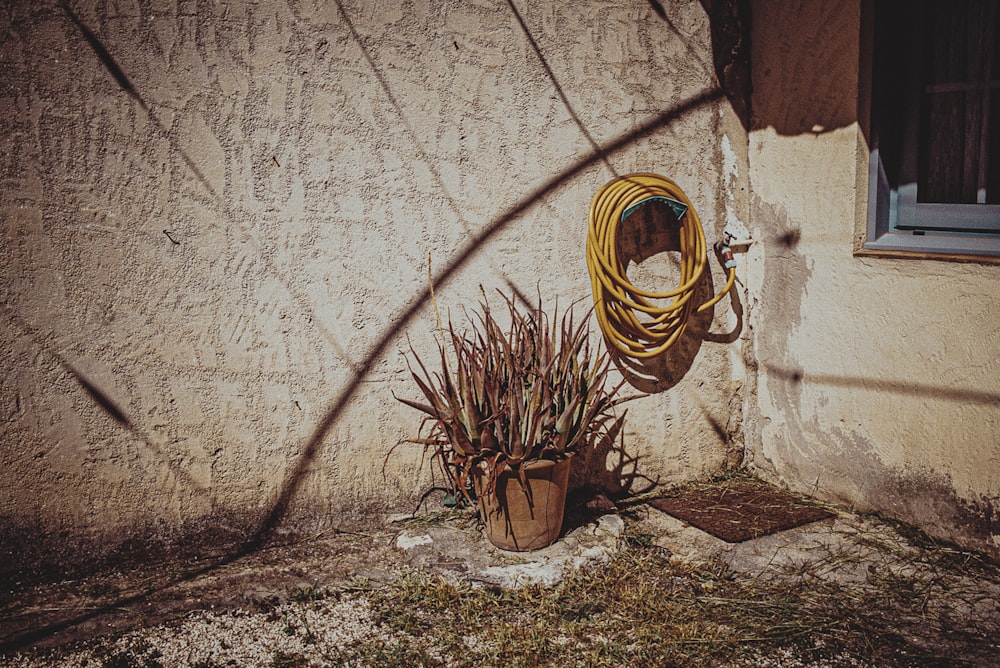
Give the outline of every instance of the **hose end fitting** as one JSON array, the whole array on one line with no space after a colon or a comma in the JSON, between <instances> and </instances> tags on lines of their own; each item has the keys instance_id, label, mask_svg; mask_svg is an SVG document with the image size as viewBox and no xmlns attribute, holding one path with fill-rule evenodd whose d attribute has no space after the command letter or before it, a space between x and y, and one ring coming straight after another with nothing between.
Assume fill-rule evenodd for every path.
<instances>
[{"instance_id":1,"label":"hose end fitting","mask_svg":"<svg viewBox=\"0 0 1000 668\"><path fill-rule=\"evenodd\" d=\"M715 244L716 253L717 252L724 267L728 270L736 267L736 262L734 258L733 252L727 242L720 241Z\"/></svg>"}]
</instances>

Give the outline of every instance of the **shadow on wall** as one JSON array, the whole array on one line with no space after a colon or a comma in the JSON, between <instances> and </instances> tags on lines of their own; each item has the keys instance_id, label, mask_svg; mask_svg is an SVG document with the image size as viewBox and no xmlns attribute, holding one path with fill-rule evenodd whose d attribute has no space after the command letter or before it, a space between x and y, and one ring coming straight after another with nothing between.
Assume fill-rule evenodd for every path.
<instances>
[{"instance_id":1,"label":"shadow on wall","mask_svg":"<svg viewBox=\"0 0 1000 668\"><path fill-rule=\"evenodd\" d=\"M399 332L409 324L429 299L429 287L414 295L371 346L351 380L331 401L326 412L304 444L296 461L285 476L276 498L248 539L227 555L204 566L180 574L161 588L192 579L259 549L272 535L297 495L330 430L361 386L374 362L387 351ZM480 230L433 278L433 285L443 287L486 243L554 190L596 164L606 163L609 157L666 128L683 116L734 95L732 91L709 87L657 115L638 127L603 145L591 140L591 154L557 173ZM95 34L91 31L63 0L60 4L64 12L120 87L140 108L149 109L136 88ZM106 393L60 357L63 366L80 384L83 390L118 423L131 431L150 448L155 447ZM712 30L717 72L723 71L725 82L740 82L739 64L731 58L718 59L726 53L745 54L744 24L740 23L738 46L727 50L714 43L724 44L736 34L730 21L719 31L714 24ZM100 615L101 611L91 612L41 628L4 643L3 650L22 647L64 629ZM679 357L680 361L662 373L673 379L684 375L700 346L701 337L691 337L690 348ZM711 16L745 16L745 2L709 2L702 2ZM607 455L617 451L620 461L617 470L622 480L639 480L635 459L609 445ZM194 177L218 197L205 178L173 140L170 145L180 156ZM340 1L334 3L359 47L365 49ZM744 88L746 95L738 96L733 105L743 119L747 109L748 88ZM117 607L141 603L146 592L116 601ZM712 291L711 276L707 275L699 296L709 296ZM656 0L648 0L660 16L666 18L666 13ZM697 321L697 331L707 330L710 318ZM633 247L632 253L639 258L645 251ZM377 70L374 60L368 59L369 66ZM589 138L584 127L580 129Z\"/></svg>"},{"instance_id":2,"label":"shadow on wall","mask_svg":"<svg viewBox=\"0 0 1000 668\"><path fill-rule=\"evenodd\" d=\"M710 90L654 118L642 126L603 147L597 144L573 111L539 48L514 5L510 3L511 8L574 120L593 147L592 155L559 174L491 224L457 254L450 264L433 278L436 285L443 286L475 251L515 218L540 200L545 194L597 162L608 165L607 156L665 127L681 115L717 100L723 93L718 90ZM703 0L703 4L712 22L713 51L720 79L730 82L725 92L742 118L745 114L749 90L742 73L745 69L747 8L743 0ZM300 461L283 486L274 510L256 533L258 538L273 529L299 486L301 474L316 455L318 445L355 391L373 361L385 351L397 331L408 323L427 300L430 291L425 290L415 296L382 338L376 341L366 358L358 364L360 370L317 427L300 457ZM689 369L702 340L735 340L738 330L721 338L716 335L690 336L678 346L673 358L652 363L640 371L647 380L641 390L661 391L674 385ZM100 39L77 15L66 0L61 0L60 7L122 90L144 110L149 111L148 105L132 82ZM133 432L136 428L105 394L74 372L87 394ZM194 163L173 140L171 146L181 157L192 174L218 200L218 196ZM367 51L342 5L336 2L340 14L355 40L366 55ZM701 314L692 325L692 332L706 332L711 314ZM707 274L697 297L709 296L712 291L711 275ZM655 0L648 1L660 18L669 22L665 9ZM389 88L372 58L368 57L368 62L384 88ZM631 250L640 261L644 251L636 247ZM157 128L166 136L172 136L161 125Z\"/></svg>"},{"instance_id":3,"label":"shadow on wall","mask_svg":"<svg viewBox=\"0 0 1000 668\"><path fill-rule=\"evenodd\" d=\"M737 13L744 18L744 37L752 51L752 102L747 128L751 131L772 131L782 136L817 135L848 127L857 122L866 137L869 130L867 120L859 117L858 89L857 85L859 70L864 77L865 67L859 67L860 55L856 49L844 48L846 30L857 30L859 3L774 2L755 0L731 0L738 5ZM806 275L804 259L797 249L802 240L802 231L796 221L789 220L780 201L763 202L755 197L753 216L760 239L786 267L767 267L769 286L780 286L780 293L771 292L772 301L779 298L789 310L800 301ZM766 318L772 330L779 321L792 326L797 315L781 318ZM710 0L702 0L709 14L725 11ZM725 56L716 55L716 67L725 67ZM775 336L781 338L788 335L780 330ZM713 44L717 29L713 23Z\"/></svg>"},{"instance_id":4,"label":"shadow on wall","mask_svg":"<svg viewBox=\"0 0 1000 668\"><path fill-rule=\"evenodd\" d=\"M852 13L858 10L852 3L766 2L755 0L741 3L750 5L752 16L754 75L752 83L753 101L749 130L761 130L770 127L781 135L821 134L849 126L858 120L857 101L855 95L845 95L845 82L855 82L858 71L858 52L843 48L843 40L838 38L848 26L855 26Z\"/></svg>"},{"instance_id":5,"label":"shadow on wall","mask_svg":"<svg viewBox=\"0 0 1000 668\"><path fill-rule=\"evenodd\" d=\"M42 338L21 318L4 304L0 304L0 309L21 334L32 341L36 346L54 359L62 370L74 379L85 393L112 419L120 426L145 445L147 449L175 475L200 493L207 495L208 489L192 477L189 472L179 465L176 461L172 461L111 397L108 392L100 387L62 355L44 342Z\"/></svg>"},{"instance_id":6,"label":"shadow on wall","mask_svg":"<svg viewBox=\"0 0 1000 668\"><path fill-rule=\"evenodd\" d=\"M699 0L709 18L712 44L714 70L730 104L745 129L750 129L752 81L750 59L750 37L751 15L750 0ZM662 19L667 20L666 12L658 0L647 0Z\"/></svg>"},{"instance_id":7,"label":"shadow on wall","mask_svg":"<svg viewBox=\"0 0 1000 668\"><path fill-rule=\"evenodd\" d=\"M951 388L915 383L911 381L885 380L868 377L856 377L831 374L817 374L807 373L800 369L791 369L765 364L765 369L776 376L797 385L807 383L827 385L837 387L869 389L896 394L930 398L967 404L980 404L986 406L1000 406L1000 393L960 388Z\"/></svg>"},{"instance_id":8,"label":"shadow on wall","mask_svg":"<svg viewBox=\"0 0 1000 668\"><path fill-rule=\"evenodd\" d=\"M129 95L144 112L147 118L157 129L161 137L168 138L172 148L178 155L192 174L211 195L217 204L223 203L219 195L188 154L178 143L175 135L169 131L151 110L146 101L140 94L116 60L97 36L73 11L67 0L61 0L60 5L65 15L75 26L108 72L125 93ZM171 236L171 242L177 243Z\"/></svg>"},{"instance_id":9,"label":"shadow on wall","mask_svg":"<svg viewBox=\"0 0 1000 668\"><path fill-rule=\"evenodd\" d=\"M603 146L596 143L570 107L569 112L593 147L591 155L559 173L488 225L451 259L448 265L433 277L433 283L440 288L486 243L512 221L536 204L548 193L596 163L609 164L607 157L664 128L683 115L719 100L724 94L720 89L710 89L649 120L634 130ZM332 403L303 448L298 460L285 479L273 507L255 531L245 550L255 549L274 529L285 515L320 447L322 441L354 395L373 363L386 351L398 332L407 326L429 297L429 289L425 289L412 298L406 307L373 345L364 359L357 364L358 372ZM743 0L706 1L702 2L712 21L713 49L720 78L730 82L746 82L742 74L746 52L746 6ZM647 379L645 390L661 391L675 384L689 369L702 340L719 340L716 335L706 334L702 337L688 336L686 341L678 346L673 360L657 362L641 371ZM92 30L75 14L66 0L62 0L59 5L115 81L141 108L148 111L148 105L112 55ZM391 100L395 99L342 4L335 2L341 18ZM742 118L747 107L749 87L732 84L725 92ZM523 20L511 3L511 8L565 104L569 103ZM179 153L192 173L212 194L217 195L191 160L173 141L172 148ZM102 406L112 405L101 392L92 390L93 386L81 381L90 396ZM711 314L703 314L692 325L692 332L706 332ZM697 297L706 297L712 293L711 276L707 273ZM656 13L669 23L665 9L655 0L648 0ZM720 340L732 340L739 335L737 330ZM634 248L637 258L644 252Z\"/></svg>"},{"instance_id":10,"label":"shadow on wall","mask_svg":"<svg viewBox=\"0 0 1000 668\"><path fill-rule=\"evenodd\" d=\"M828 456L814 472L817 476L815 485L820 486L821 476L838 476L848 484L838 484L834 499L867 510L873 510L899 517L947 540L953 540L956 530L962 531L981 542L969 546L997 556L994 537L1000 534L1000 498L995 494L982 494L969 498L959 495L949 474L925 468L894 467L885 463L871 450L853 448L849 437L838 436L833 429L829 435ZM764 365L766 371L797 391L804 385L819 385L839 388L858 389L906 397L914 397L963 405L978 405L991 407L1000 405L1000 393L968 388L950 388L899 380L807 372L800 368Z\"/></svg>"}]
</instances>

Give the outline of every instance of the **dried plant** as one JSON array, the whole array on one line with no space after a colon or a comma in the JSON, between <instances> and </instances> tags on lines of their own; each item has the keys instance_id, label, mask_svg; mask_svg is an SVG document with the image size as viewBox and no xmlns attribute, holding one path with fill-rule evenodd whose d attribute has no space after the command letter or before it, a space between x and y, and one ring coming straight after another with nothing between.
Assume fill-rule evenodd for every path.
<instances>
[{"instance_id":1,"label":"dried plant","mask_svg":"<svg viewBox=\"0 0 1000 668\"><path fill-rule=\"evenodd\" d=\"M620 431L624 414L616 415L615 407L624 400L616 397L622 383L608 390L609 354L591 350L587 321L575 323L571 307L559 317L557 305L550 320L541 306L521 311L515 305L513 297L502 295L511 319L506 329L496 320L484 296L479 311L470 316L470 330L460 334L450 320L438 348L440 368L432 373L410 346L410 351L418 369L409 369L426 402L395 398L427 415L417 438L408 441L430 447L448 475L454 496L469 501L470 476L477 466L484 473L485 493L495 495L497 477L507 469L514 473L525 488L524 464L543 459L559 460L593 446L603 439L614 440Z\"/></svg>"}]
</instances>

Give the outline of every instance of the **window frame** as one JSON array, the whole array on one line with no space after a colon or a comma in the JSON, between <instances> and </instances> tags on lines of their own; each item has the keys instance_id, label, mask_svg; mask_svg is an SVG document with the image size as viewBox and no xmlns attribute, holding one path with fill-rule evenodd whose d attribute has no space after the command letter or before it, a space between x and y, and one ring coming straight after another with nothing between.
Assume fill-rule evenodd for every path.
<instances>
[{"instance_id":1,"label":"window frame","mask_svg":"<svg viewBox=\"0 0 1000 668\"><path fill-rule=\"evenodd\" d=\"M881 109L880 99L888 94L875 88L882 83L877 67L876 0L866 0L862 3L861 30L861 61L859 101L859 117L868 137L867 152L867 169L860 170L867 178L867 207L864 232L855 248L857 254L916 256L949 259L1000 261L1000 205L917 203L916 183L892 184L887 171L879 131L880 125L892 110ZM913 170L919 133L915 120L920 112L918 104L916 109L894 119L897 124L903 119L907 126L896 140L901 144L894 149L900 154L898 161L906 161L909 169ZM909 105L916 104L911 93L920 89L913 86L917 68L910 67L903 73L908 77L904 85L910 94ZM903 56L912 64L912 49ZM971 231L987 227L987 232Z\"/></svg>"}]
</instances>

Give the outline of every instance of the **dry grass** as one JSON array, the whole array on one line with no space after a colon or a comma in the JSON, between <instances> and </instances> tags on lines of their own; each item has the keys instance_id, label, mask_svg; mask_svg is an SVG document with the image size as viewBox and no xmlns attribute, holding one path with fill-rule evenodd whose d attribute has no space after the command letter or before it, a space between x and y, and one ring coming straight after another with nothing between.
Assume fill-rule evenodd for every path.
<instances>
[{"instance_id":1,"label":"dry grass","mask_svg":"<svg viewBox=\"0 0 1000 668\"><path fill-rule=\"evenodd\" d=\"M988 665L1000 632L999 619L937 606L935 591L953 600L956 591L945 592L945 576L954 586L964 577L991 577L1000 582L994 566L967 552L954 563L960 551L939 546L909 553L909 574L890 569L871 573L862 586L807 574L770 580L740 577L719 566L676 562L653 545L650 535L630 534L626 546L608 567L573 576L554 588L527 588L515 591L460 587L427 573L412 573L384 590L371 592L376 619L398 633L415 638L430 656L449 657L427 665L472 666L699 666L722 665L864 665L891 666ZM938 559L949 559L949 576L933 575ZM371 665L362 648L354 657L361 665Z\"/></svg>"},{"instance_id":2,"label":"dry grass","mask_svg":"<svg viewBox=\"0 0 1000 668\"><path fill-rule=\"evenodd\" d=\"M607 566L577 573L553 587L529 587L513 590L457 584L430 572L410 571L388 584L359 581L339 586L305 587L290 591L285 604L177 622L171 641L156 645L170 633L161 630L93 643L86 653L15 657L13 666L212 666L235 665L271 667L312 666L782 666L993 666L1000 653L1000 575L996 564L980 555L939 543L903 525L859 518L844 546L796 568L783 567L753 575L734 572L720 562L694 563L679 560L655 544L656 536L640 531L640 521L631 521L620 551ZM249 659L233 664L224 652L196 654L189 642L181 659L166 650L179 634L194 635L195 620L202 624L197 632L217 644L228 628L260 628L259 636L271 638ZM254 635L243 630L233 638ZM444 514L434 521L453 521Z\"/></svg>"},{"instance_id":3,"label":"dry grass","mask_svg":"<svg viewBox=\"0 0 1000 668\"><path fill-rule=\"evenodd\" d=\"M574 577L551 589L531 588L515 591L459 588L429 574L410 575L379 596L375 606L379 620L403 633L428 639L428 644L452 659L448 665L465 666L504 665L508 666L569 665L592 666L634 666L707 665L731 662L749 649L764 646L794 646L798 655L838 654L848 649L868 654L869 638L832 618L818 603L815 591L809 599L793 589L743 584L721 572L676 564L641 546L628 548L605 569ZM811 615L803 606L815 609Z\"/></svg>"}]
</instances>

